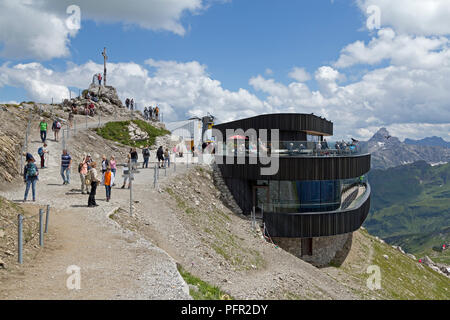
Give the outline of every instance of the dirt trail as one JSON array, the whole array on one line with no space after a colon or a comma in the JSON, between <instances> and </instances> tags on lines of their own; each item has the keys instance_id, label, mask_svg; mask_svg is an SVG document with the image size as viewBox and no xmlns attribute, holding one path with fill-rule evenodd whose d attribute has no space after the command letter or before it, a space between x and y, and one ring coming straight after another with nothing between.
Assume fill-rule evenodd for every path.
<instances>
[{"instance_id":1,"label":"dirt trail","mask_svg":"<svg viewBox=\"0 0 450 320\"><path fill-rule=\"evenodd\" d=\"M176 262L162 250L138 236L121 228L108 217L120 207L129 208L129 190L113 189L113 202L106 203L104 187L99 186L97 196L99 207L91 209L87 207L87 197L78 191L80 183L75 161L71 173L71 184L63 187L60 175L60 164L61 144L50 140L48 148L50 152L47 169L40 169L40 180L37 186L37 204L42 205L50 204L52 209L50 218L49 231L54 241L45 243L45 247L31 264L23 265L16 271L10 271L10 277L1 284L0 299L189 299L188 288L176 269ZM68 266L76 265L81 268L81 290L67 290L66 282L70 275L66 273ZM20 186L0 192L4 198L14 201L23 200L24 186ZM35 137L30 145L30 150L34 155L42 144ZM145 175L148 180L153 176L148 169ZM33 132L32 137L39 136Z\"/></svg>"}]
</instances>

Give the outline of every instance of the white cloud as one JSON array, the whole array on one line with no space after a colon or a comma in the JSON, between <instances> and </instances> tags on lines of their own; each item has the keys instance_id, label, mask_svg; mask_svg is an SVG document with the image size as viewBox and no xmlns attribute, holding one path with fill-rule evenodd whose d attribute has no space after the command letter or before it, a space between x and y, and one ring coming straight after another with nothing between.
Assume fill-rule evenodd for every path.
<instances>
[{"instance_id":1,"label":"white cloud","mask_svg":"<svg viewBox=\"0 0 450 320\"><path fill-rule=\"evenodd\" d=\"M69 56L69 46L71 37L76 36L77 30L69 29L66 22L69 17L65 10L75 2L70 0L0 0L0 56L17 59L28 58L43 60ZM78 0L74 3L81 8L81 19L87 19L102 23L121 23L125 26L135 25L141 28L155 30L166 30L179 35L184 35L186 31L181 22L183 15L187 12L195 14L207 8L201 0L130 0L125 3L121 0Z\"/></svg>"},{"instance_id":2,"label":"white cloud","mask_svg":"<svg viewBox=\"0 0 450 320\"><path fill-rule=\"evenodd\" d=\"M311 79L311 75L303 68L294 67L292 71L289 73L289 77L300 82L305 82L310 80Z\"/></svg>"},{"instance_id":3,"label":"white cloud","mask_svg":"<svg viewBox=\"0 0 450 320\"><path fill-rule=\"evenodd\" d=\"M434 35L450 35L450 1L446 0L361 0L357 0L357 4L367 16L367 8L372 5L378 6L381 11L381 25L394 28L398 33L421 35L429 36Z\"/></svg>"},{"instance_id":4,"label":"white cloud","mask_svg":"<svg viewBox=\"0 0 450 320\"><path fill-rule=\"evenodd\" d=\"M68 45L69 37L77 34L73 31L68 29L62 16L42 10L31 1L21 0L0 0L0 45L3 46L0 55L4 57L23 58L35 58L41 60L50 59L54 57L63 57L69 55Z\"/></svg>"},{"instance_id":5,"label":"white cloud","mask_svg":"<svg viewBox=\"0 0 450 320\"><path fill-rule=\"evenodd\" d=\"M429 38L421 36L416 36L398 35L391 29L380 29L378 33L367 45L361 41L357 41L345 47L341 52L341 54L335 66L339 68L344 68L359 64L375 65L387 60L393 65L398 65L407 66L413 68L438 68L443 65L448 64L450 55L449 44L449 40L444 37L435 37Z\"/></svg>"},{"instance_id":6,"label":"white cloud","mask_svg":"<svg viewBox=\"0 0 450 320\"><path fill-rule=\"evenodd\" d=\"M208 111L224 122L265 113L287 112L314 113L332 120L335 125L335 137L345 137L366 138L382 127L392 128L392 133L403 137L402 130L410 137L419 138L431 134L446 137L450 124L450 109L448 103L450 99L450 67L435 69L412 70L404 66L391 66L371 71L366 74L357 82L341 85L342 75L332 67L324 66L318 69L315 76L319 84L319 90L311 90L305 83L293 82L287 85L259 76L250 79L249 83L254 90L268 95L262 100L250 91L243 89L232 91L224 89L219 81L213 79L208 75L206 66L194 61L183 63L172 61L159 61L148 59L145 65L130 63L110 63L108 82L116 87L122 100L128 97L134 97L140 108L153 104L160 104L166 120L177 120L192 116L204 116ZM31 100L42 102L57 101L69 96L68 87L86 88L92 80L92 74L102 71L102 65L89 62L81 65L69 64L64 72L56 72L38 63L20 64L5 64L0 67L0 86L13 86L25 88Z\"/></svg>"},{"instance_id":7,"label":"white cloud","mask_svg":"<svg viewBox=\"0 0 450 320\"><path fill-rule=\"evenodd\" d=\"M150 59L145 62L150 70L144 66L133 63L110 63L108 71L108 83L116 87L122 100L128 97L134 97L140 108L153 104L159 104L166 120L173 120L184 119L188 116L202 116L209 112L215 115L222 121L230 121L236 117L248 117L263 113L267 110L266 104L254 95L243 89L236 91L231 91L224 89L219 81L211 79L206 71L206 67L196 62L179 63L172 61L157 61ZM8 85L24 88L32 100L42 102L49 102L53 97L57 102L69 96L68 87L86 88L92 80L92 75L102 70L103 66L92 62L81 65L69 64L65 72L55 72L38 63L10 65L6 64L0 67L0 87Z\"/></svg>"}]
</instances>

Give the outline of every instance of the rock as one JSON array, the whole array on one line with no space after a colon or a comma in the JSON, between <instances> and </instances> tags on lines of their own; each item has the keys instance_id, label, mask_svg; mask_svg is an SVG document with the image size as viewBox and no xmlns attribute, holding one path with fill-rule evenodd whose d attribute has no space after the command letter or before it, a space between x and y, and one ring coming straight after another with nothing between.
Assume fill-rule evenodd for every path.
<instances>
[{"instance_id":1,"label":"rock","mask_svg":"<svg viewBox=\"0 0 450 320\"><path fill-rule=\"evenodd\" d=\"M427 256L425 256L422 260L423 263L428 266L434 266L434 262Z\"/></svg>"},{"instance_id":2,"label":"rock","mask_svg":"<svg viewBox=\"0 0 450 320\"><path fill-rule=\"evenodd\" d=\"M3 252L7 255L10 256L14 256L14 252L13 254L12 252L7 250L8 251Z\"/></svg>"},{"instance_id":3,"label":"rock","mask_svg":"<svg viewBox=\"0 0 450 320\"><path fill-rule=\"evenodd\" d=\"M199 291L198 287L193 285L189 284L189 289L195 292L198 292Z\"/></svg>"},{"instance_id":4,"label":"rock","mask_svg":"<svg viewBox=\"0 0 450 320\"><path fill-rule=\"evenodd\" d=\"M407 256L412 259L415 260L417 260L417 258L413 255L408 253Z\"/></svg>"},{"instance_id":5,"label":"rock","mask_svg":"<svg viewBox=\"0 0 450 320\"><path fill-rule=\"evenodd\" d=\"M0 260L0 269L6 269L6 265L4 261L1 259Z\"/></svg>"},{"instance_id":6,"label":"rock","mask_svg":"<svg viewBox=\"0 0 450 320\"><path fill-rule=\"evenodd\" d=\"M5 232L2 230L0 230L0 238L3 238L5 236Z\"/></svg>"},{"instance_id":7,"label":"rock","mask_svg":"<svg viewBox=\"0 0 450 320\"><path fill-rule=\"evenodd\" d=\"M389 256L387 255L383 255L383 256L387 261L389 258Z\"/></svg>"}]
</instances>

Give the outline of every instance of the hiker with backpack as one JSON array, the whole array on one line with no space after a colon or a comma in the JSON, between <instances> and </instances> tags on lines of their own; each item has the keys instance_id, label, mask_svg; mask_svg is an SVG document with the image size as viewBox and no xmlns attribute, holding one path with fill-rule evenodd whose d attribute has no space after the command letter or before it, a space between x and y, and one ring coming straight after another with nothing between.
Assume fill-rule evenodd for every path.
<instances>
[{"instance_id":1,"label":"hiker with backpack","mask_svg":"<svg viewBox=\"0 0 450 320\"><path fill-rule=\"evenodd\" d=\"M130 108L133 112L134 108L134 99L132 98L130 102Z\"/></svg>"},{"instance_id":2,"label":"hiker with backpack","mask_svg":"<svg viewBox=\"0 0 450 320\"><path fill-rule=\"evenodd\" d=\"M170 153L168 148L167 147L164 153L164 166L166 169L166 167L170 168Z\"/></svg>"},{"instance_id":3,"label":"hiker with backpack","mask_svg":"<svg viewBox=\"0 0 450 320\"><path fill-rule=\"evenodd\" d=\"M102 78L101 72L100 74L99 72L97 79L98 77L98 81L100 87L101 86Z\"/></svg>"},{"instance_id":4,"label":"hiker with backpack","mask_svg":"<svg viewBox=\"0 0 450 320\"><path fill-rule=\"evenodd\" d=\"M54 138L57 143L59 139L59 132L62 126L59 120L60 119L55 119L52 125L52 130L54 133Z\"/></svg>"},{"instance_id":5,"label":"hiker with backpack","mask_svg":"<svg viewBox=\"0 0 450 320\"><path fill-rule=\"evenodd\" d=\"M24 168L24 173L23 177L24 179L24 183L26 183L26 188L24 196L24 202L28 201L27 200L30 187L32 188L32 192L33 202L37 201L36 200L36 183L38 180L39 172L37 167L35 163L35 160L31 155L27 154L27 163Z\"/></svg>"},{"instance_id":6,"label":"hiker with backpack","mask_svg":"<svg viewBox=\"0 0 450 320\"><path fill-rule=\"evenodd\" d=\"M147 145L143 150L142 152L144 160L142 167L143 168L148 168L149 163L150 153L149 146Z\"/></svg>"},{"instance_id":7,"label":"hiker with backpack","mask_svg":"<svg viewBox=\"0 0 450 320\"><path fill-rule=\"evenodd\" d=\"M63 179L63 185L67 185L70 184L70 171L72 162L72 158L71 157L68 153L67 150L63 150L63 153L61 157L61 176Z\"/></svg>"},{"instance_id":8,"label":"hiker with backpack","mask_svg":"<svg viewBox=\"0 0 450 320\"><path fill-rule=\"evenodd\" d=\"M47 137L47 133L48 125L43 118L40 118L40 122L39 126L40 130L40 137L42 141L42 143L45 143Z\"/></svg>"},{"instance_id":9,"label":"hiker with backpack","mask_svg":"<svg viewBox=\"0 0 450 320\"><path fill-rule=\"evenodd\" d=\"M125 100L126 108L129 109L130 105L130 99L128 98Z\"/></svg>"},{"instance_id":10,"label":"hiker with backpack","mask_svg":"<svg viewBox=\"0 0 450 320\"><path fill-rule=\"evenodd\" d=\"M149 109L149 120L153 120L153 115L154 111L152 106L150 106Z\"/></svg>"},{"instance_id":11,"label":"hiker with backpack","mask_svg":"<svg viewBox=\"0 0 450 320\"><path fill-rule=\"evenodd\" d=\"M47 145L45 142L42 148L41 146L38 150L38 155L40 156L41 162L41 168L45 168L45 160L46 154L48 154L49 153L47 149Z\"/></svg>"}]
</instances>

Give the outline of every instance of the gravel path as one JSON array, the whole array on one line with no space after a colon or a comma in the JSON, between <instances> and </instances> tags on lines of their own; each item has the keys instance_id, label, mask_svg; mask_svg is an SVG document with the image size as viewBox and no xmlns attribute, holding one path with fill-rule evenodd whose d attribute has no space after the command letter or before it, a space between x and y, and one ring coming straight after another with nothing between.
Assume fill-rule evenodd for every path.
<instances>
[{"instance_id":1,"label":"gravel path","mask_svg":"<svg viewBox=\"0 0 450 320\"><path fill-rule=\"evenodd\" d=\"M40 170L40 180L37 186L37 205L51 205L52 210L50 218L49 231L56 240L45 244L45 248L31 264L20 267L19 272L12 272L10 278L1 284L0 299L190 299L188 287L177 271L175 262L170 256L150 242L131 232L124 230L108 216L120 208L129 208L129 190L113 189L111 202L106 204L104 187L98 186L97 199L100 206L92 209L87 207L87 197L78 191L80 184L75 162L72 169L71 185L63 187L59 163L61 151L61 143L48 141L50 154L47 169ZM81 268L81 290L67 290L66 282L70 275L66 273L68 267L74 265ZM23 200L24 184L19 187L0 192L1 196L14 201ZM136 185L153 181L153 170L147 169L137 175ZM29 149L35 154L41 143L33 138ZM119 169L117 185L122 182L121 173ZM89 128L97 125L90 123Z\"/></svg>"}]
</instances>

